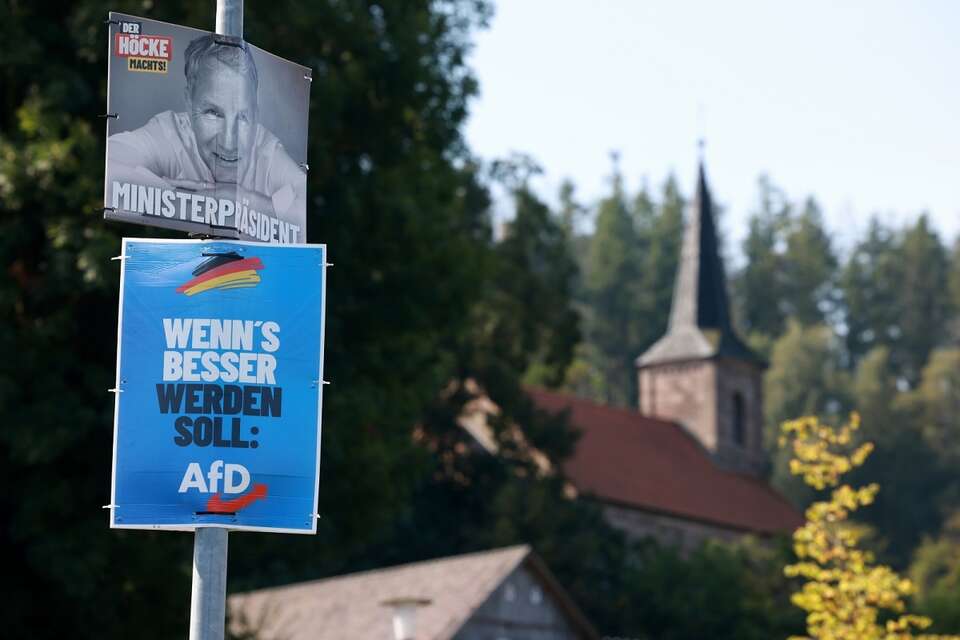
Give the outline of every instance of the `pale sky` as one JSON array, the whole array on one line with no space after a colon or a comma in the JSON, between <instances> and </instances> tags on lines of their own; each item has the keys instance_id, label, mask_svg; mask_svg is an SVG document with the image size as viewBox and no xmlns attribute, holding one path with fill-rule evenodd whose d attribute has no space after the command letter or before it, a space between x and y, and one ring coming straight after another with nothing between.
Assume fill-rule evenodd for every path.
<instances>
[{"instance_id":1,"label":"pale sky","mask_svg":"<svg viewBox=\"0 0 960 640\"><path fill-rule=\"evenodd\" d=\"M498 0L491 28L476 35L471 63L481 83L481 96L474 101L466 132L473 151L485 159L504 157L512 151L530 154L545 168L545 175L532 184L551 203L563 178L573 179L581 200L591 204L608 192L612 149L621 151L621 170L632 193L644 179L657 188L668 173L674 171L689 195L697 162L696 139L706 137L706 165L715 197L727 208L724 229L736 254L756 198L758 174L767 173L794 201L813 194L824 209L827 226L842 246L861 235L872 212L895 224L911 221L923 210L930 214L945 241L952 242L960 226L960 0L783 1L779 0Z\"/></svg>"}]
</instances>

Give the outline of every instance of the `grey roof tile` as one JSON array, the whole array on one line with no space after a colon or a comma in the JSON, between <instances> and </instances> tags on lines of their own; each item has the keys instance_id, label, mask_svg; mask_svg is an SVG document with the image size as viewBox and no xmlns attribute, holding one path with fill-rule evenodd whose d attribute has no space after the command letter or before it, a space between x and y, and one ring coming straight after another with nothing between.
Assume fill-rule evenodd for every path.
<instances>
[{"instance_id":1,"label":"grey roof tile","mask_svg":"<svg viewBox=\"0 0 960 640\"><path fill-rule=\"evenodd\" d=\"M476 553L309 582L231 595L228 604L234 632L242 627L258 630L258 640L385 640L392 637L390 609L381 603L390 599L411 597L428 599L432 602L417 612L418 637L434 640L449 640L472 614L510 573L531 554L531 548L522 545L489 552Z\"/></svg>"}]
</instances>

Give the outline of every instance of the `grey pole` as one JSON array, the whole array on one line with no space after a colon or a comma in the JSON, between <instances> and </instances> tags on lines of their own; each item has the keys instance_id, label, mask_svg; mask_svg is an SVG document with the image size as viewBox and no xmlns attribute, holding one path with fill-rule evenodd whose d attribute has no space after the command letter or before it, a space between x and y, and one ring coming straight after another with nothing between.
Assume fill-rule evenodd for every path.
<instances>
[{"instance_id":1,"label":"grey pole","mask_svg":"<svg viewBox=\"0 0 960 640\"><path fill-rule=\"evenodd\" d=\"M241 38L243 37L243 0L217 0L216 19L216 33Z\"/></svg>"},{"instance_id":2,"label":"grey pole","mask_svg":"<svg viewBox=\"0 0 960 640\"><path fill-rule=\"evenodd\" d=\"M193 559L193 574L189 640L223 640L225 628L225 611L228 535L227 529L219 527L205 527L196 529Z\"/></svg>"},{"instance_id":3,"label":"grey pole","mask_svg":"<svg viewBox=\"0 0 960 640\"><path fill-rule=\"evenodd\" d=\"M195 529L189 640L223 640L225 632L226 586L228 547L228 529L219 527L203 527ZM243 38L243 0L216 0L216 34Z\"/></svg>"}]
</instances>

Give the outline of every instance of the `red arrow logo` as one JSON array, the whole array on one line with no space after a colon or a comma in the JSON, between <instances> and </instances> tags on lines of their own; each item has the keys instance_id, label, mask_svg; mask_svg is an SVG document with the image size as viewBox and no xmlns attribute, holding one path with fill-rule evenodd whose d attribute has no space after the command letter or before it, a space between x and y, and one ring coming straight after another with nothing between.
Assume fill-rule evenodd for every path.
<instances>
[{"instance_id":1,"label":"red arrow logo","mask_svg":"<svg viewBox=\"0 0 960 640\"><path fill-rule=\"evenodd\" d=\"M216 513L234 513L239 511L259 499L267 498L267 484L255 484L249 493L233 499L226 500L222 500L219 493L211 497L208 502L206 507L206 511Z\"/></svg>"}]
</instances>

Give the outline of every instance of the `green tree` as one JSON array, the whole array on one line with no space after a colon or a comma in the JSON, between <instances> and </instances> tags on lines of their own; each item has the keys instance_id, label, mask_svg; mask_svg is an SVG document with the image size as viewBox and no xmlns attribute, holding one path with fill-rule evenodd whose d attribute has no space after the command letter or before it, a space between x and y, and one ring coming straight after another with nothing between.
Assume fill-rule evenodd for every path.
<instances>
[{"instance_id":1,"label":"green tree","mask_svg":"<svg viewBox=\"0 0 960 640\"><path fill-rule=\"evenodd\" d=\"M246 24L249 41L314 68L309 146L309 240L328 242L334 263L329 286L326 365L334 384L325 399L320 534L316 537L236 535L231 542L231 578L236 585L275 582L339 571L351 565L401 511L430 462L410 439L410 428L454 372L449 345L466 330L477 288L489 277L490 230L484 193L460 133L476 83L465 63L471 30L487 21L488 5L474 1L389 1L247 4ZM190 536L109 530L100 506L108 502L112 403L104 390L112 386L117 298L116 256L121 233L153 233L105 225L97 211L102 191L103 125L106 51L103 21L109 8L202 27L213 25L213 3L106 3L84 0L52 10L45 4L14 2L0 5L2 76L0 91L0 258L6 276L0 285L0 345L15 356L0 364L0 401L6 425L0 434L4 519L1 536L5 574L16 577L17 588L4 617L5 632L12 637L173 637L184 633L190 580Z\"/></svg>"},{"instance_id":2,"label":"green tree","mask_svg":"<svg viewBox=\"0 0 960 640\"><path fill-rule=\"evenodd\" d=\"M861 429L860 438L875 443L876 449L863 466L851 474L856 482L876 481L884 487L871 506L857 514L858 520L869 525L877 532L872 545L882 558L896 567L905 567L912 551L923 536L938 530L941 520L939 500L951 482L938 455L922 437L918 418L920 410L914 393L898 392L896 373L890 363L890 351L885 347L874 347L858 364L852 386L852 404L863 417L865 426Z\"/></svg>"},{"instance_id":3,"label":"green tree","mask_svg":"<svg viewBox=\"0 0 960 640\"><path fill-rule=\"evenodd\" d=\"M762 175L758 181L759 197L759 208L749 217L748 232L742 246L746 264L734 280L734 290L738 311L737 316L748 334L759 334L771 337L778 337L783 333L787 315L781 304L782 238L782 233L790 214L790 206L784 194L772 184L768 177Z\"/></svg>"},{"instance_id":4,"label":"green tree","mask_svg":"<svg viewBox=\"0 0 960 640\"><path fill-rule=\"evenodd\" d=\"M897 288L901 279L894 234L892 230L881 223L878 218L872 218L865 238L857 243L843 268L840 278L845 310L845 333L846 349L853 365L873 347L883 345L890 347L898 333L897 322L898 305Z\"/></svg>"},{"instance_id":5,"label":"green tree","mask_svg":"<svg viewBox=\"0 0 960 640\"><path fill-rule=\"evenodd\" d=\"M916 415L915 421L922 436L922 441L928 448L924 465L915 467L915 474L930 476L930 466L940 471L924 488L931 493L919 500L937 510L916 528L923 539L913 552L909 573L918 586L917 602L920 612L935 618L937 630L960 628L960 608L957 604L960 564L960 511L958 507L960 490L954 470L960 453L956 443L956 434L960 424L953 408L956 403L956 386L960 380L960 350L950 348L933 352L923 372L921 382L916 390L907 395L908 401ZM938 532L935 526L941 514L946 515L946 522Z\"/></svg>"},{"instance_id":6,"label":"green tree","mask_svg":"<svg viewBox=\"0 0 960 640\"><path fill-rule=\"evenodd\" d=\"M905 231L899 253L902 270L902 278L898 291L899 336L896 343L894 364L911 385L915 385L919 380L924 366L931 351L944 342L950 310L950 300L947 294L949 267L947 254L936 231L931 228L926 215L921 215L915 224Z\"/></svg>"},{"instance_id":7,"label":"green tree","mask_svg":"<svg viewBox=\"0 0 960 640\"><path fill-rule=\"evenodd\" d=\"M860 360L853 377L845 370L838 338L825 326L806 328L791 322L785 335L775 343L765 383L767 443L775 442L774 426L790 415L816 415L833 420L840 413L854 406L869 421L857 436L875 443L876 449L863 466L851 474L855 482L878 481L885 487L870 506L857 513L857 520L872 527L877 533L871 543L884 560L896 567L905 567L911 551L923 536L937 531L941 522L940 509L942 500L952 485L939 456L921 434L919 417L922 408L914 393L899 392L897 375L890 363L890 351L885 347L876 347ZM811 492L791 477L785 452L771 452L774 460L772 482L798 505L806 505L813 497Z\"/></svg>"},{"instance_id":8,"label":"green tree","mask_svg":"<svg viewBox=\"0 0 960 640\"><path fill-rule=\"evenodd\" d=\"M950 267L948 275L948 289L951 315L948 326L950 338L953 344L960 342L960 309L960 237L955 241L949 257Z\"/></svg>"},{"instance_id":9,"label":"green tree","mask_svg":"<svg viewBox=\"0 0 960 640\"><path fill-rule=\"evenodd\" d=\"M646 180L643 183L633 199L631 211L634 223L634 227L638 235L642 237L651 233L658 217L658 208L654 197L650 192ZM676 188L675 183L672 187Z\"/></svg>"},{"instance_id":10,"label":"green tree","mask_svg":"<svg viewBox=\"0 0 960 640\"><path fill-rule=\"evenodd\" d=\"M573 289L578 271L572 256L564 219L556 216L524 183L514 189L515 216L506 228L505 238L494 248L494 274L490 297L483 306L493 316L475 324L489 328L490 334L479 342L484 352L502 357L507 365L502 375L512 372L526 373L527 383L556 387L562 383L580 337L578 317L572 306Z\"/></svg>"},{"instance_id":11,"label":"green tree","mask_svg":"<svg viewBox=\"0 0 960 640\"><path fill-rule=\"evenodd\" d=\"M789 455L777 446L779 425L791 416L802 415L834 416L846 406L849 382L841 366L837 340L830 328L823 325L805 327L792 320L787 323L787 331L773 345L769 366L764 378L765 445L773 461L771 483L798 504L804 504L810 497L810 492L793 478L789 470Z\"/></svg>"},{"instance_id":12,"label":"green tree","mask_svg":"<svg viewBox=\"0 0 960 640\"><path fill-rule=\"evenodd\" d=\"M469 309L470 321L445 350L452 359L451 377L438 390L420 422L418 439L430 453L430 471L418 477L413 500L373 557L386 561L409 560L482 548L480 534L497 517L492 498L519 481L524 491L544 493L546 499L565 501L561 488L549 489L540 479L552 473L571 452L576 437L562 416L549 416L536 409L521 387L522 379L550 387L562 382L579 338L578 318L572 307L572 289L576 268L569 251L562 223L530 190L524 178L527 170L511 161L499 168L500 176L521 176L510 184L516 212L501 241L492 246L485 268L492 276L482 282ZM465 415L478 415L484 447L479 447L477 434L463 428ZM540 537L549 535L545 527Z\"/></svg>"},{"instance_id":13,"label":"green tree","mask_svg":"<svg viewBox=\"0 0 960 640\"><path fill-rule=\"evenodd\" d=\"M680 255L686 203L675 177L670 174L663 184L659 201L652 201L653 213L651 222L640 225L640 235L644 253L642 260L642 273L643 307L635 320L638 325L638 340L636 357L666 332ZM642 221L650 216L645 212L651 207L651 198L642 190L635 199L634 220Z\"/></svg>"},{"instance_id":14,"label":"green tree","mask_svg":"<svg viewBox=\"0 0 960 640\"><path fill-rule=\"evenodd\" d=\"M574 183L568 179L563 181L560 187L558 195L560 204L559 214L561 226L571 241L576 237L578 226L588 213L586 207L576 200L576 189Z\"/></svg>"},{"instance_id":15,"label":"green tree","mask_svg":"<svg viewBox=\"0 0 960 640\"><path fill-rule=\"evenodd\" d=\"M789 548L779 540L764 543L746 539L734 544L709 542L686 556L674 549L664 548L650 542L640 545L633 567L628 572L623 594L629 604L624 627L618 636L679 640L690 638L706 638L755 639L783 637L802 629L803 617L789 607L789 582L783 577L781 568L790 558Z\"/></svg>"},{"instance_id":16,"label":"green tree","mask_svg":"<svg viewBox=\"0 0 960 640\"><path fill-rule=\"evenodd\" d=\"M841 281L846 310L847 346L853 364L874 345L886 345L890 350L891 365L902 382L911 387L917 384L929 353L945 341L951 310L949 291L949 263L947 254L936 232L930 228L927 216L920 216L915 224L899 232L891 231L876 220L872 221L866 238L856 246L842 274Z\"/></svg>"},{"instance_id":17,"label":"green tree","mask_svg":"<svg viewBox=\"0 0 960 640\"><path fill-rule=\"evenodd\" d=\"M668 176L656 198L644 185L632 198L624 191L621 175L614 173L613 193L599 204L593 235L575 238L571 248L580 258L582 276L576 294L577 306L583 319L584 341L577 347L577 356L569 372L564 388L578 395L616 405L635 406L637 401L634 360L666 332L682 238L685 201L673 176Z\"/></svg>"},{"instance_id":18,"label":"green tree","mask_svg":"<svg viewBox=\"0 0 960 640\"><path fill-rule=\"evenodd\" d=\"M861 416L865 425L861 431L864 437L873 442L882 450L891 447L896 438L896 432L908 417L904 412L897 387L896 378L890 366L890 353L888 348L880 346L873 349L860 359L851 386L852 402Z\"/></svg>"},{"instance_id":19,"label":"green tree","mask_svg":"<svg viewBox=\"0 0 960 640\"><path fill-rule=\"evenodd\" d=\"M828 326L803 327L800 323L791 321L782 337L774 344L769 368L764 379L765 411L767 425L772 425L767 439L775 447L777 439L773 430L789 415L835 415L846 406L848 381L840 365L840 355L836 337Z\"/></svg>"},{"instance_id":20,"label":"green tree","mask_svg":"<svg viewBox=\"0 0 960 640\"><path fill-rule=\"evenodd\" d=\"M938 537L925 539L915 552L909 570L909 576L917 588L915 599L918 612L932 618L935 622L931 628L933 632L942 633L960 628L960 607L957 603L960 598L960 521L954 516Z\"/></svg>"},{"instance_id":21,"label":"green tree","mask_svg":"<svg viewBox=\"0 0 960 640\"><path fill-rule=\"evenodd\" d=\"M922 373L921 381L917 388L910 396L911 404L916 411L919 425L924 438L941 459L953 466L960 461L960 377L960 349L952 348L934 351Z\"/></svg>"},{"instance_id":22,"label":"green tree","mask_svg":"<svg viewBox=\"0 0 960 640\"><path fill-rule=\"evenodd\" d=\"M601 202L596 220L596 229L591 240L587 265L584 275L584 293L590 308L586 327L587 339L595 347L598 358L597 368L601 371L606 384L603 400L610 405L629 406L635 395L632 367L637 341L634 329L637 317L637 301L641 271L638 241L622 184L622 178L616 170L613 177L613 193Z\"/></svg>"},{"instance_id":23,"label":"green tree","mask_svg":"<svg viewBox=\"0 0 960 640\"><path fill-rule=\"evenodd\" d=\"M821 324L828 320L827 313L832 310L836 297L834 289L835 272L838 264L828 235L824 227L820 208L813 198L807 198L799 214L792 218L785 239L786 248L783 254L783 308L786 315L806 326Z\"/></svg>"},{"instance_id":24,"label":"green tree","mask_svg":"<svg viewBox=\"0 0 960 640\"><path fill-rule=\"evenodd\" d=\"M792 206L783 192L774 186L767 177L760 177L760 208L750 217L748 234L743 243L746 264L736 279L734 289L738 303L738 315L749 335L755 335L755 340L776 339L786 330L786 320L791 319L805 326L824 324L836 306L835 275L837 260L828 235L824 227L821 210L813 198L807 198L801 207Z\"/></svg>"}]
</instances>

